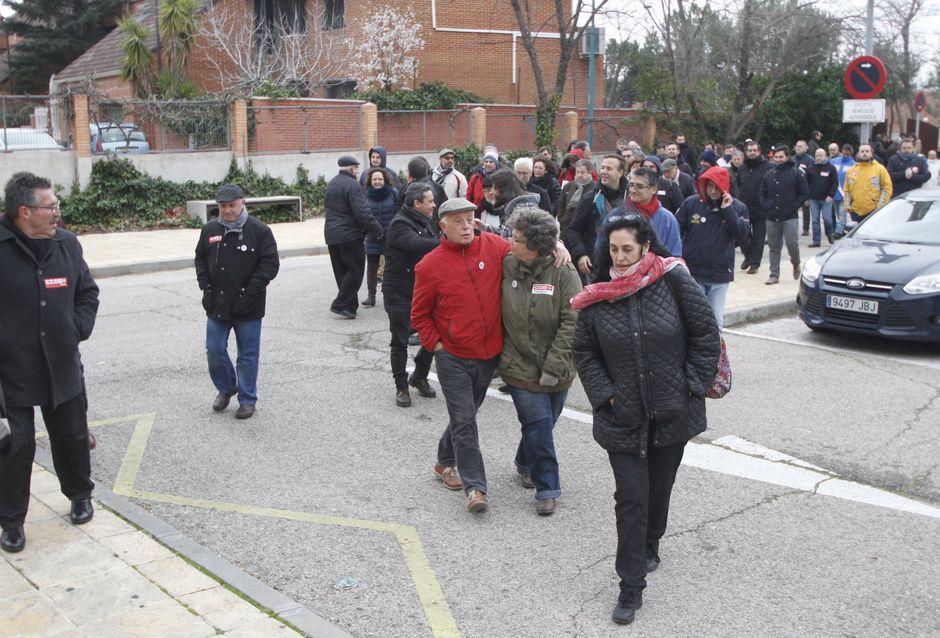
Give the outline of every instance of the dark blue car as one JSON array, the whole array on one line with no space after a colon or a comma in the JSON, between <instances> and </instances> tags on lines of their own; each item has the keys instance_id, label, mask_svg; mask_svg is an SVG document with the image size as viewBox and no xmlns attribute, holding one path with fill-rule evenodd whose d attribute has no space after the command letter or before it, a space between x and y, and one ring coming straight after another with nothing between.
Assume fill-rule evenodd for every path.
<instances>
[{"instance_id":1,"label":"dark blue car","mask_svg":"<svg viewBox=\"0 0 940 638\"><path fill-rule=\"evenodd\" d=\"M813 330L835 330L903 339L940 342L940 189L922 189L908 192L867 216L845 237L826 251L807 261L803 268L798 299L801 320Z\"/></svg>"}]
</instances>

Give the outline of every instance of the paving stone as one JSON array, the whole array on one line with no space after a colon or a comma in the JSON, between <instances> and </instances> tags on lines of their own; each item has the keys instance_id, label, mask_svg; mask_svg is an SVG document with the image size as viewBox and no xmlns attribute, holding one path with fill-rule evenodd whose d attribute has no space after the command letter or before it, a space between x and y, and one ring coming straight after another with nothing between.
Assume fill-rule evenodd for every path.
<instances>
[{"instance_id":1,"label":"paving stone","mask_svg":"<svg viewBox=\"0 0 940 638\"><path fill-rule=\"evenodd\" d=\"M90 537L96 539L102 539L109 536L126 533L130 531L135 531L137 528L113 513L109 511L96 506L94 517L90 522L83 525L79 528Z\"/></svg>"},{"instance_id":2,"label":"paving stone","mask_svg":"<svg viewBox=\"0 0 940 638\"><path fill-rule=\"evenodd\" d=\"M34 590L35 589L10 563L5 560L0 560L0 606L3 605L2 601L7 597Z\"/></svg>"},{"instance_id":3,"label":"paving stone","mask_svg":"<svg viewBox=\"0 0 940 638\"><path fill-rule=\"evenodd\" d=\"M125 565L118 569L70 583L45 588L44 592L71 622L80 627L88 625L110 616L141 609L171 599L163 591L129 565Z\"/></svg>"},{"instance_id":4,"label":"paving stone","mask_svg":"<svg viewBox=\"0 0 940 638\"><path fill-rule=\"evenodd\" d=\"M191 628L199 619L174 600L168 599L147 606L111 616L82 627L85 633L96 638L151 638L163 637L174 633L179 636L188 635L181 630Z\"/></svg>"},{"instance_id":5,"label":"paving stone","mask_svg":"<svg viewBox=\"0 0 940 638\"><path fill-rule=\"evenodd\" d=\"M267 616L256 607L222 586L179 597L180 601L192 609L212 625L221 630L226 631L247 625Z\"/></svg>"},{"instance_id":6,"label":"paving stone","mask_svg":"<svg viewBox=\"0 0 940 638\"><path fill-rule=\"evenodd\" d=\"M274 618L267 616L250 624L232 631L225 632L226 638L266 638L295 637L300 635L292 629Z\"/></svg>"},{"instance_id":7,"label":"paving stone","mask_svg":"<svg viewBox=\"0 0 940 638\"><path fill-rule=\"evenodd\" d=\"M35 636L45 636L70 629L74 627L62 613L58 611L49 599L38 591L29 591L4 599L0 609L0 630L4 636L15 636L24 638Z\"/></svg>"},{"instance_id":8,"label":"paving stone","mask_svg":"<svg viewBox=\"0 0 940 638\"><path fill-rule=\"evenodd\" d=\"M109 549L86 537L82 540L51 546L45 546L35 542L27 529L27 542L26 549L11 560L12 564L22 572L24 576L41 589L50 586L60 584L71 584L88 577L116 570L125 564L114 556Z\"/></svg>"},{"instance_id":9,"label":"paving stone","mask_svg":"<svg viewBox=\"0 0 940 638\"><path fill-rule=\"evenodd\" d=\"M130 565L135 566L173 556L171 551L144 532L138 531L129 531L123 534L110 536L99 539L102 544L113 550L116 555Z\"/></svg>"},{"instance_id":10,"label":"paving stone","mask_svg":"<svg viewBox=\"0 0 940 638\"><path fill-rule=\"evenodd\" d=\"M180 558L176 556L166 558L139 565L138 569L143 575L163 588L172 596L177 597L192 593L217 587L219 583Z\"/></svg>"}]
</instances>

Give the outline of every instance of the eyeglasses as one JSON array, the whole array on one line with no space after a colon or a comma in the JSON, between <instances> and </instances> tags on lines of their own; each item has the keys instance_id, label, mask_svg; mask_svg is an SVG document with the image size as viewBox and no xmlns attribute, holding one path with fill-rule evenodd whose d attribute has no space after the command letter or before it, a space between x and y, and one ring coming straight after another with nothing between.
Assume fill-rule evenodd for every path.
<instances>
[{"instance_id":1,"label":"eyeglasses","mask_svg":"<svg viewBox=\"0 0 940 638\"><path fill-rule=\"evenodd\" d=\"M636 222L640 221L641 217L639 214L631 213L632 214L623 215L611 216L607 218L606 222L608 225L613 222L617 221Z\"/></svg>"},{"instance_id":2,"label":"eyeglasses","mask_svg":"<svg viewBox=\"0 0 940 638\"><path fill-rule=\"evenodd\" d=\"M58 202L52 205L42 205L28 206L28 208L45 209L55 211L61 211L60 203Z\"/></svg>"},{"instance_id":3,"label":"eyeglasses","mask_svg":"<svg viewBox=\"0 0 940 638\"><path fill-rule=\"evenodd\" d=\"M629 182L629 189L634 190L641 190L646 189L652 186L644 183Z\"/></svg>"}]
</instances>

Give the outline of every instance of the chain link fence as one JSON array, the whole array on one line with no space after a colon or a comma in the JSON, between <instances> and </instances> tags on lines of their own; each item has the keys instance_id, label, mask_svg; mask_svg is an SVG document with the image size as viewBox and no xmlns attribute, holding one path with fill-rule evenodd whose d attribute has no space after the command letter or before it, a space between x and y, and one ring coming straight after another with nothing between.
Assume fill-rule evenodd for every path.
<instances>
[{"instance_id":1,"label":"chain link fence","mask_svg":"<svg viewBox=\"0 0 940 638\"><path fill-rule=\"evenodd\" d=\"M90 99L89 104L89 125L91 137L91 149L92 153L118 152L189 152L229 150L231 146L230 117L231 104L221 100L133 100Z\"/></svg>"},{"instance_id":2,"label":"chain link fence","mask_svg":"<svg viewBox=\"0 0 940 638\"><path fill-rule=\"evenodd\" d=\"M71 131L69 121L70 108L66 98L43 96L19 96L1 95L0 100L0 152L12 152L20 150L63 150L69 146L71 139Z\"/></svg>"}]
</instances>

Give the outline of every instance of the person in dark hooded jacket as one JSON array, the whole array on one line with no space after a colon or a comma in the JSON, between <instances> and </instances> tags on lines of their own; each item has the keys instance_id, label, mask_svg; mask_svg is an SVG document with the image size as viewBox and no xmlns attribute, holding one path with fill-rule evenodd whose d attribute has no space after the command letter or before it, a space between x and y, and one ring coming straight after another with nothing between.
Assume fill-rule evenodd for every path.
<instances>
[{"instance_id":1,"label":"person in dark hooded jacket","mask_svg":"<svg viewBox=\"0 0 940 638\"><path fill-rule=\"evenodd\" d=\"M396 190L390 186L390 177L388 171L380 167L373 167L366 172L367 183L369 184L366 194L371 212L375 220L379 222L386 235L390 224L399 209L396 205L398 194ZM385 250L385 241L374 233L370 231L366 236L365 245L367 264L366 272L367 296L362 305L366 307L376 306L376 298L380 260Z\"/></svg>"},{"instance_id":2,"label":"person in dark hooded jacket","mask_svg":"<svg viewBox=\"0 0 940 638\"><path fill-rule=\"evenodd\" d=\"M764 176L760 189L760 196L762 207L767 217L767 233L769 250L770 274L766 285L779 284L781 248L785 241L792 266L793 279L800 279L800 258L798 238L799 210L809 198L809 192L806 180L791 158L789 148L785 145L778 145L773 149L776 166Z\"/></svg>"},{"instance_id":3,"label":"person in dark hooded jacket","mask_svg":"<svg viewBox=\"0 0 940 638\"><path fill-rule=\"evenodd\" d=\"M720 330L723 326L723 316L729 283L734 280L734 262L735 242L744 242L750 231L747 207L731 195L728 171L724 168L714 167L704 172L697 180L698 195L686 199L676 214L682 237L683 257L692 276L702 288L714 312Z\"/></svg>"},{"instance_id":4,"label":"person in dark hooded jacket","mask_svg":"<svg viewBox=\"0 0 940 638\"><path fill-rule=\"evenodd\" d=\"M397 191L400 190L400 181L396 173L387 166L387 152L385 147L377 146L369 149L368 155L370 168L379 167L385 169L390 178L390 186ZM370 185L368 181L368 177L369 171L367 170L362 172L359 182L364 190L368 189Z\"/></svg>"}]
</instances>

